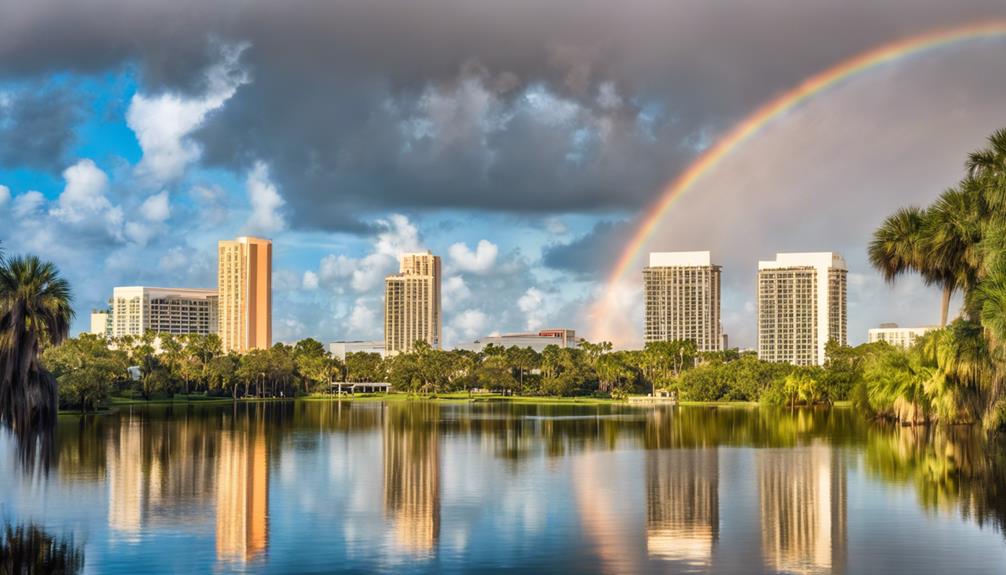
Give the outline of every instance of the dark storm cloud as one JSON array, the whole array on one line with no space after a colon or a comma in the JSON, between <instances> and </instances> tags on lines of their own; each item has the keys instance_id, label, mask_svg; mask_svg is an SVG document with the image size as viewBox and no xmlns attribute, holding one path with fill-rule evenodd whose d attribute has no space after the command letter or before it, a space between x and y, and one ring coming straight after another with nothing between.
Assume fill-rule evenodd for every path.
<instances>
[{"instance_id":1,"label":"dark storm cloud","mask_svg":"<svg viewBox=\"0 0 1006 575\"><path fill-rule=\"evenodd\" d=\"M80 118L81 101L69 88L48 86L40 82L31 82L6 94L0 91L0 167L23 167L54 171L62 170L65 166L65 159L68 148L74 143L74 126Z\"/></svg>"},{"instance_id":2,"label":"dark storm cloud","mask_svg":"<svg viewBox=\"0 0 1006 575\"><path fill-rule=\"evenodd\" d=\"M777 0L734 2L633 0L622 2L570 0L497 2L465 0L328 2L251 0L239 2L96 0L73 2L0 0L0 74L20 77L61 70L92 72L136 62L145 91L176 90L198 94L218 43L247 42L250 46L241 59L253 78L196 133L208 164L243 170L258 160L266 161L291 210L289 222L292 227L361 230L359 213L389 209L451 208L536 213L636 210L654 199L662 184L698 152L691 143L715 135L770 97L812 73L874 45L935 27L1006 15L1000 0L886 2Z\"/></svg>"},{"instance_id":3,"label":"dark storm cloud","mask_svg":"<svg viewBox=\"0 0 1006 575\"><path fill-rule=\"evenodd\" d=\"M618 259L622 246L628 242L636 227L632 221L600 221L590 231L566 244L554 244L545 248L542 257L543 264L551 268L575 272L587 275L594 275L606 269Z\"/></svg>"}]
</instances>

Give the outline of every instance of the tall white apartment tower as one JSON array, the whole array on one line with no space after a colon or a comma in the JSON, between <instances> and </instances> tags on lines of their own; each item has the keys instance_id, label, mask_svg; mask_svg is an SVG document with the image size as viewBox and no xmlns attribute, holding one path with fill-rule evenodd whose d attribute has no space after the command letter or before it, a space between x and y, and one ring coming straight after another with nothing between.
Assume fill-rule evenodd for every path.
<instances>
[{"instance_id":1,"label":"tall white apartment tower","mask_svg":"<svg viewBox=\"0 0 1006 575\"><path fill-rule=\"evenodd\" d=\"M645 295L645 317L644 338L645 342L684 340L694 341L699 351L721 351L723 344L720 310L721 296L720 287L721 267L712 264L710 251L695 252L655 252L649 254L649 265L643 271Z\"/></svg>"},{"instance_id":2,"label":"tall white apartment tower","mask_svg":"<svg viewBox=\"0 0 1006 575\"><path fill-rule=\"evenodd\" d=\"M441 335L442 327L441 300L441 261L439 257L426 252L402 254L400 261L400 273L385 278L385 352L391 354L412 350L416 341L425 341L433 348L440 349L442 345Z\"/></svg>"},{"instance_id":3,"label":"tall white apartment tower","mask_svg":"<svg viewBox=\"0 0 1006 575\"><path fill-rule=\"evenodd\" d=\"M778 253L775 260L758 262L758 358L766 361L787 362L798 365L822 365L825 361L825 346L831 338L844 346L847 342L847 268L844 259L835 252L818 252L814 253Z\"/></svg>"}]
</instances>

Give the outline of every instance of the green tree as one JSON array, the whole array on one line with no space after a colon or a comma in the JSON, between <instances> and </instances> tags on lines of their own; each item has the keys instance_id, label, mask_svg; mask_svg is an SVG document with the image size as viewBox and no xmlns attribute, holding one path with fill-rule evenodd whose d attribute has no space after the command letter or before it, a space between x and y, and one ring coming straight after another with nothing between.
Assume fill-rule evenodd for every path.
<instances>
[{"instance_id":1,"label":"green tree","mask_svg":"<svg viewBox=\"0 0 1006 575\"><path fill-rule=\"evenodd\" d=\"M16 432L29 431L35 428L51 429L56 421L58 394L55 380L40 362L40 355L47 346L57 346L67 337L70 323L73 317L70 288L54 265L31 256L0 259L0 422L12 426Z\"/></svg>"},{"instance_id":2,"label":"green tree","mask_svg":"<svg viewBox=\"0 0 1006 575\"><path fill-rule=\"evenodd\" d=\"M61 346L47 348L43 354L43 362L55 377L58 385L61 406L67 408L76 408L83 412L96 410L99 405L107 400L115 383L127 378L128 358L124 351L109 349L103 337L84 333L78 338L67 339Z\"/></svg>"}]
</instances>

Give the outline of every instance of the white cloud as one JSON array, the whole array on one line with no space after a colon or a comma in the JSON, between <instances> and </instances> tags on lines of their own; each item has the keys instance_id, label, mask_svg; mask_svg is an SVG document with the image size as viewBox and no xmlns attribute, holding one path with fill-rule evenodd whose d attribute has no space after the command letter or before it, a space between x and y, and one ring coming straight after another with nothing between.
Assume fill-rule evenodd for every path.
<instances>
[{"instance_id":1,"label":"white cloud","mask_svg":"<svg viewBox=\"0 0 1006 575\"><path fill-rule=\"evenodd\" d=\"M318 289L319 285L319 278L317 274L309 270L305 272L303 276L302 283L304 289L309 290L314 290Z\"/></svg>"},{"instance_id":2,"label":"white cloud","mask_svg":"<svg viewBox=\"0 0 1006 575\"><path fill-rule=\"evenodd\" d=\"M45 200L44 196L38 191L28 191L26 193L16 196L13 203L13 212L16 218L26 218L37 213L44 204Z\"/></svg>"},{"instance_id":3,"label":"white cloud","mask_svg":"<svg viewBox=\"0 0 1006 575\"><path fill-rule=\"evenodd\" d=\"M202 124L209 113L222 107L249 78L240 68L238 61L247 44L222 48L222 60L206 72L207 90L201 97L193 98L173 93L150 96L138 93L133 96L126 114L127 123L134 132L144 153L136 168L137 173L158 183L174 180L183 174L187 165L199 158L201 151L197 144L188 139L188 135Z\"/></svg>"},{"instance_id":4,"label":"white cloud","mask_svg":"<svg viewBox=\"0 0 1006 575\"><path fill-rule=\"evenodd\" d=\"M140 213L148 220L152 222L164 222L170 215L170 209L169 196L167 190L164 190L147 198L140 207Z\"/></svg>"},{"instance_id":5,"label":"white cloud","mask_svg":"<svg viewBox=\"0 0 1006 575\"><path fill-rule=\"evenodd\" d=\"M529 330L535 330L540 328L544 324L543 309L545 302L545 297L544 293L534 287L530 287L518 300L518 308L526 314L526 325Z\"/></svg>"},{"instance_id":6,"label":"white cloud","mask_svg":"<svg viewBox=\"0 0 1006 575\"><path fill-rule=\"evenodd\" d=\"M3 207L10 199L11 195L8 187L0 184L0 207Z\"/></svg>"},{"instance_id":7,"label":"white cloud","mask_svg":"<svg viewBox=\"0 0 1006 575\"><path fill-rule=\"evenodd\" d=\"M331 282L340 279L351 277L357 266L356 260L349 258L344 255L339 255L331 254L322 258L319 271L320 279L325 282Z\"/></svg>"},{"instance_id":8,"label":"white cloud","mask_svg":"<svg viewBox=\"0 0 1006 575\"><path fill-rule=\"evenodd\" d=\"M455 317L452 326L456 332L468 339L476 338L484 334L489 322L488 317L483 311L476 309L467 309Z\"/></svg>"},{"instance_id":9,"label":"white cloud","mask_svg":"<svg viewBox=\"0 0 1006 575\"><path fill-rule=\"evenodd\" d=\"M442 297L444 310L448 312L453 311L460 304L467 300L471 297L471 292L461 275L455 275L447 278L442 285Z\"/></svg>"},{"instance_id":10,"label":"white cloud","mask_svg":"<svg viewBox=\"0 0 1006 575\"><path fill-rule=\"evenodd\" d=\"M383 324L378 321L378 312L370 306L361 298L356 301L353 309L350 314L349 323L352 338L375 337L383 331Z\"/></svg>"},{"instance_id":11,"label":"white cloud","mask_svg":"<svg viewBox=\"0 0 1006 575\"><path fill-rule=\"evenodd\" d=\"M172 248L159 259L159 268L164 271L169 272L179 271L185 269L189 263L184 251L181 247L177 246Z\"/></svg>"},{"instance_id":12,"label":"white cloud","mask_svg":"<svg viewBox=\"0 0 1006 575\"><path fill-rule=\"evenodd\" d=\"M266 234L283 230L286 224L281 211L282 206L286 203L270 179L268 166L264 162L258 161L249 173L246 182L246 190L253 210L245 227L249 232Z\"/></svg>"},{"instance_id":13,"label":"white cloud","mask_svg":"<svg viewBox=\"0 0 1006 575\"><path fill-rule=\"evenodd\" d=\"M107 175L90 159L83 159L64 170L63 175L66 185L58 200L58 205L53 211L53 215L66 222L77 223L89 219L95 215L107 211L112 207L105 194L108 190L109 182Z\"/></svg>"},{"instance_id":14,"label":"white cloud","mask_svg":"<svg viewBox=\"0 0 1006 575\"><path fill-rule=\"evenodd\" d=\"M498 253L498 249L496 245L482 238L478 243L477 247L474 251L470 250L465 243L456 243L450 246L449 251L449 255L456 266L461 270L476 273L484 273L492 269Z\"/></svg>"},{"instance_id":15,"label":"white cloud","mask_svg":"<svg viewBox=\"0 0 1006 575\"><path fill-rule=\"evenodd\" d=\"M385 228L378 236L375 245L375 253L391 256L397 260L402 253L417 252L422 250L418 229L406 216L399 214L392 214L386 219L377 220L377 224Z\"/></svg>"}]
</instances>

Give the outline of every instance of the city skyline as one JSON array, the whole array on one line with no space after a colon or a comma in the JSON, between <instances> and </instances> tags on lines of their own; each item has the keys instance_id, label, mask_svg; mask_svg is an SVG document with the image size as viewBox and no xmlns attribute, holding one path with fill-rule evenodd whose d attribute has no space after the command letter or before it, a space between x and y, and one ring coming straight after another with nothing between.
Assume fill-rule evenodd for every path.
<instances>
[{"instance_id":1,"label":"city skyline","mask_svg":"<svg viewBox=\"0 0 1006 575\"><path fill-rule=\"evenodd\" d=\"M684 0L680 14L638 0L622 11L597 2L578 7L584 21L570 22L561 3L534 17L543 27L523 27L526 9L458 16L463 25L404 33L385 15L368 19L338 6L289 11L278 21L256 1L237 19L224 18L222 7L183 3L150 11L114 0L101 0L136 25L118 28L78 7L63 11L43 2L28 17L0 22L7 44L0 57L0 182L0 239L8 253L34 253L57 264L75 287L75 333L88 329L87 310L102 306L115 285L208 286L216 278L214 242L221 237L256 235L274 238L275 341L380 339L383 277L395 271L397 253L430 250L443 255L443 342L448 345L499 332L533 332L547 326L567 326L590 340L611 340L623 348L642 345L642 255L649 251L712 250L731 273L722 285L723 325L732 346L755 348L755 261L766 252L836 250L849 264L850 343L864 342L868 328L884 322L923 326L938 322L939 296L914 277L890 287L866 263L869 232L897 205L926 203L958 179L961 159L1006 117L995 95L1006 88L999 52L1006 41L1002 6L970 0L951 8L929 0L906 21L896 2L839 12L824 1L805 4L795 13L784 5L739 6L721 15L699 1ZM42 23L65 32L38 51ZM309 12L321 26L292 37ZM688 193L663 202L684 176ZM401 45L387 51L376 39L400 36ZM469 28L485 31L485 42L470 43ZM772 24L784 16L793 23L782 32ZM932 115L949 102L953 113ZM612 279L621 264L631 273ZM430 34L445 43L427 47Z\"/></svg>"}]
</instances>

